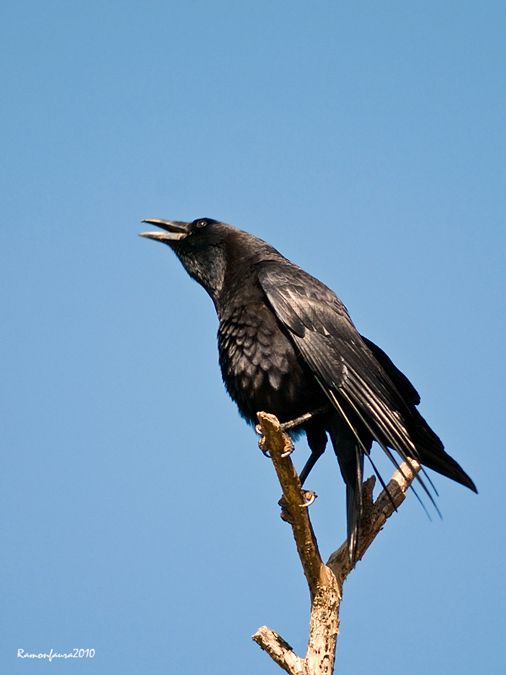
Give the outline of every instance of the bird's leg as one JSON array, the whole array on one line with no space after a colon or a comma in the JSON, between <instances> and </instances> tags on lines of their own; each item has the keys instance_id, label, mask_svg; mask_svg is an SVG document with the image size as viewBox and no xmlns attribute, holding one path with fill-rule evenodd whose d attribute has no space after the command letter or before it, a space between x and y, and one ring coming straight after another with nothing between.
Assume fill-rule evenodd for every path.
<instances>
[{"instance_id":1,"label":"bird's leg","mask_svg":"<svg viewBox=\"0 0 506 675\"><path fill-rule=\"evenodd\" d=\"M323 413L330 412L331 408L328 406L323 406L287 422L281 424L280 427L282 431L287 431L304 423L312 419L316 416ZM323 450L313 459L313 463L309 467L304 475L306 478L314 464L323 451ZM313 451L312 453L303 471L307 468L309 463L313 456ZM293 449L288 453L282 456L287 456L293 452Z\"/></svg>"},{"instance_id":2,"label":"bird's leg","mask_svg":"<svg viewBox=\"0 0 506 675\"><path fill-rule=\"evenodd\" d=\"M327 434L324 427L316 424L310 425L306 429L306 436L311 453L302 470L299 475L301 485L303 485L310 472L325 450L327 442Z\"/></svg>"},{"instance_id":3,"label":"bird's leg","mask_svg":"<svg viewBox=\"0 0 506 675\"><path fill-rule=\"evenodd\" d=\"M310 472L314 466L325 450L325 446L324 446L316 450L311 450L311 453L302 470L299 475L301 485L303 485Z\"/></svg>"},{"instance_id":4,"label":"bird's leg","mask_svg":"<svg viewBox=\"0 0 506 675\"><path fill-rule=\"evenodd\" d=\"M298 426L311 419L317 415L331 411L331 406L323 406L309 413L307 413L301 416L280 425L283 432Z\"/></svg>"}]
</instances>

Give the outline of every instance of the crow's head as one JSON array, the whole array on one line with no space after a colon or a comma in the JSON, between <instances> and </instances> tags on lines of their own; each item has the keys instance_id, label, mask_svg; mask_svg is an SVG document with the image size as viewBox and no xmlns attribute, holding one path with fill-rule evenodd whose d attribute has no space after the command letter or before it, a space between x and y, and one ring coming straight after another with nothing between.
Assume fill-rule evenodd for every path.
<instances>
[{"instance_id":1,"label":"crow's head","mask_svg":"<svg viewBox=\"0 0 506 675\"><path fill-rule=\"evenodd\" d=\"M257 263L268 260L286 260L271 246L262 240L235 227L210 218L200 218L191 222L171 221L155 219L147 219L142 221L157 226L164 231L142 232L141 236L165 243L174 251L191 277L203 286L217 306L227 272L240 283L245 280Z\"/></svg>"},{"instance_id":2,"label":"crow's head","mask_svg":"<svg viewBox=\"0 0 506 675\"><path fill-rule=\"evenodd\" d=\"M141 236L165 243L174 251L191 277L203 286L216 303L222 288L227 266L228 252L233 243L241 235L246 234L231 226L209 218L201 218L191 222L171 221L155 219L147 219L142 222L158 226L164 231L142 232Z\"/></svg>"}]
</instances>

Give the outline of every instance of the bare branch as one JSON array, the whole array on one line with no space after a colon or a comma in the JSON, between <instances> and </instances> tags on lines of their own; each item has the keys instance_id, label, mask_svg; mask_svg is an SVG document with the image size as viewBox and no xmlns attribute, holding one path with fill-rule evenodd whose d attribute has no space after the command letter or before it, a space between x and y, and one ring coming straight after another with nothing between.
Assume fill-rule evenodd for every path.
<instances>
[{"instance_id":1,"label":"bare branch","mask_svg":"<svg viewBox=\"0 0 506 675\"><path fill-rule=\"evenodd\" d=\"M308 513L307 502L307 494L302 489L299 478L290 457L293 447L290 437L281 430L281 425L275 416L264 413L257 413L263 436L259 445L271 457L283 491L282 504L282 517L290 523L303 569L309 586L312 606L308 647L305 661L296 656L278 634L265 627L259 630L253 637L269 654L275 661L289 673L311 675L331 675L333 670L339 622L338 611L341 595L335 576L329 568L323 564ZM302 662L304 669L298 670Z\"/></svg>"},{"instance_id":2,"label":"bare branch","mask_svg":"<svg viewBox=\"0 0 506 675\"><path fill-rule=\"evenodd\" d=\"M290 645L283 640L278 634L267 627L263 626L251 637L261 648L265 650L278 665L291 675L304 675L304 660L295 655Z\"/></svg>"},{"instance_id":3,"label":"bare branch","mask_svg":"<svg viewBox=\"0 0 506 675\"><path fill-rule=\"evenodd\" d=\"M259 443L263 451L267 450L273 462L283 493L281 502L283 519L290 523L312 598L316 593L319 584L326 585L329 581L326 568L323 563L309 517L307 505L307 493L302 490L299 478L290 457L293 450L293 444L289 436L281 430L281 426L275 415L259 412L258 417L263 436Z\"/></svg>"},{"instance_id":4,"label":"bare branch","mask_svg":"<svg viewBox=\"0 0 506 675\"><path fill-rule=\"evenodd\" d=\"M282 668L291 675L333 675L336 645L339 628L339 614L343 583L352 569L347 542L331 555L327 564L323 563L308 513L309 493L304 491L290 457L294 447L290 437L282 431L280 423L274 415L261 412L258 416L262 437L259 444L263 452L271 457L283 491L281 502L283 519L290 523L300 559L309 588L311 600L310 630L307 651L305 659L298 657L287 642L276 633L265 626L259 629L253 638L271 657ZM404 500L406 492L420 469L420 465L413 459L401 465L377 500L373 502L374 477L369 478L363 485L363 509L358 547L358 561L362 558L388 518Z\"/></svg>"}]
</instances>

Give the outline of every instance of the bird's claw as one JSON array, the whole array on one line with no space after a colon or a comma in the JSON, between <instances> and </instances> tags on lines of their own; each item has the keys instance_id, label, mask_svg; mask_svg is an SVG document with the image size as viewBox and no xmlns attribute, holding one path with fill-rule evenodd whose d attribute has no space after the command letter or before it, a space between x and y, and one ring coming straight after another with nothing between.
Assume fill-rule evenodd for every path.
<instances>
[{"instance_id":1,"label":"bird's claw","mask_svg":"<svg viewBox=\"0 0 506 675\"><path fill-rule=\"evenodd\" d=\"M270 459L271 459L271 455L269 451L265 448L265 438L262 436L258 443L260 449L264 456Z\"/></svg>"},{"instance_id":2,"label":"bird's claw","mask_svg":"<svg viewBox=\"0 0 506 675\"><path fill-rule=\"evenodd\" d=\"M312 505L315 501L317 497L317 494L313 491L303 491L304 493L304 497L306 501L305 503L301 505L301 508L307 508Z\"/></svg>"},{"instance_id":3,"label":"bird's claw","mask_svg":"<svg viewBox=\"0 0 506 675\"><path fill-rule=\"evenodd\" d=\"M287 503L283 495L278 503L281 508L281 513L280 515L283 521L290 523L293 523L293 519L290 514ZM299 508L307 508L313 504L317 497L317 495L315 492L306 490L301 490L305 501L305 503L301 504Z\"/></svg>"},{"instance_id":4,"label":"bird's claw","mask_svg":"<svg viewBox=\"0 0 506 675\"><path fill-rule=\"evenodd\" d=\"M262 434L264 434L260 425L256 425L255 430L261 437L259 441L259 447L266 458L271 458L271 454L265 447L265 439ZM290 456L294 450L293 444L292 447L280 455L281 458L285 458Z\"/></svg>"}]
</instances>

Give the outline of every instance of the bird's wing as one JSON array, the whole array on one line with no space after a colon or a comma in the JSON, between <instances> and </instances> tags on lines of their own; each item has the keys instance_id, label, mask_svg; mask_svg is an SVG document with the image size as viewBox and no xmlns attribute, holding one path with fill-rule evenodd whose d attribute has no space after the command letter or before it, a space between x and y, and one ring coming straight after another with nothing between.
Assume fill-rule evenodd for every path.
<instances>
[{"instance_id":1,"label":"bird's wing","mask_svg":"<svg viewBox=\"0 0 506 675\"><path fill-rule=\"evenodd\" d=\"M356 329L344 305L329 288L293 264L276 262L262 262L257 267L259 282L276 317L289 334L300 354L354 438L354 442L331 423L329 430L347 487L348 519L348 540L351 559L355 559L362 506L363 456L367 455L379 480L392 500L388 489L370 457L370 439L376 440L396 467L400 469L398 460L392 452L393 448L404 461L421 458L406 425L406 420L412 421L419 398L415 389L384 353L372 343L363 339ZM434 499L419 473L417 479L437 511ZM439 439L433 434L439 445L436 455L448 457L451 463L456 464L443 450Z\"/></svg>"},{"instance_id":2,"label":"bird's wing","mask_svg":"<svg viewBox=\"0 0 506 675\"><path fill-rule=\"evenodd\" d=\"M417 458L418 454L403 421L403 415L409 416L411 401L407 402L353 325L345 307L330 289L295 265L276 262L263 262L257 267L259 281L271 307L280 322L288 331L294 343L333 405L349 424L356 436L356 431L347 418L345 410L351 410L393 460L389 448L396 450L402 458L411 457Z\"/></svg>"}]
</instances>

